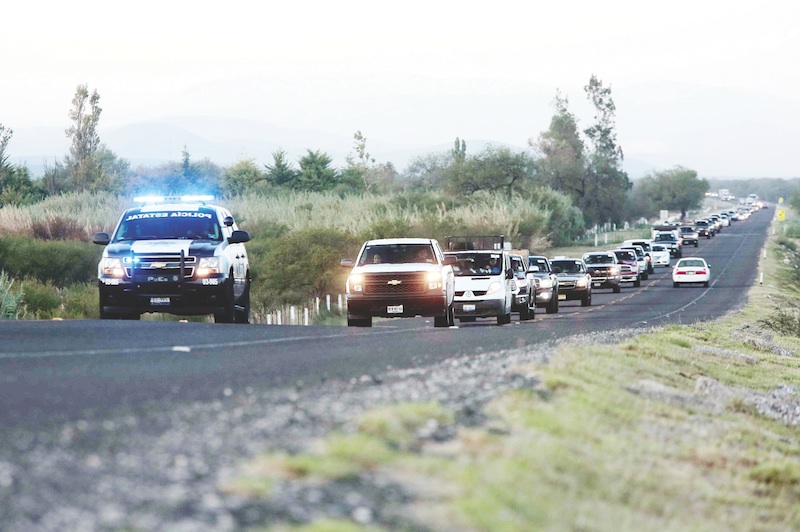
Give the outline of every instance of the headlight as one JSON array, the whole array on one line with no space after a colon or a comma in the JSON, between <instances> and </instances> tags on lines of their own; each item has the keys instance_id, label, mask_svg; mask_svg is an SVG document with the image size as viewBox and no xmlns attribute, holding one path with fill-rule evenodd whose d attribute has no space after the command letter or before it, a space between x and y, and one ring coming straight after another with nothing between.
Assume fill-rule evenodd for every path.
<instances>
[{"instance_id":1,"label":"headlight","mask_svg":"<svg viewBox=\"0 0 800 532\"><path fill-rule=\"evenodd\" d=\"M540 280L540 282L539 286L542 288L552 288L554 284L553 280L549 278L545 278Z\"/></svg>"},{"instance_id":2,"label":"headlight","mask_svg":"<svg viewBox=\"0 0 800 532\"><path fill-rule=\"evenodd\" d=\"M609 271L610 275L618 275L620 272L620 270L617 266L609 268Z\"/></svg>"},{"instance_id":3,"label":"headlight","mask_svg":"<svg viewBox=\"0 0 800 532\"><path fill-rule=\"evenodd\" d=\"M487 295L492 294L499 291L503 285L499 282L497 281L493 281L489 286L487 290Z\"/></svg>"},{"instance_id":4,"label":"headlight","mask_svg":"<svg viewBox=\"0 0 800 532\"><path fill-rule=\"evenodd\" d=\"M124 270L122 267L121 259L117 258L104 258L101 262L101 267L102 275L110 276L115 277L124 277Z\"/></svg>"},{"instance_id":5,"label":"headlight","mask_svg":"<svg viewBox=\"0 0 800 532\"><path fill-rule=\"evenodd\" d=\"M580 288L585 288L588 286L588 282L586 278L582 278L578 280L577 279L576 286Z\"/></svg>"},{"instance_id":6,"label":"headlight","mask_svg":"<svg viewBox=\"0 0 800 532\"><path fill-rule=\"evenodd\" d=\"M220 262L218 257L201 257L198 264L197 271L197 277L205 277L209 275L216 274L220 273Z\"/></svg>"},{"instance_id":7,"label":"headlight","mask_svg":"<svg viewBox=\"0 0 800 532\"><path fill-rule=\"evenodd\" d=\"M441 289L443 284L442 279L442 273L437 271L432 271L427 273L426 278L428 285L428 289L431 290Z\"/></svg>"},{"instance_id":8,"label":"headlight","mask_svg":"<svg viewBox=\"0 0 800 532\"><path fill-rule=\"evenodd\" d=\"M364 279L363 275L359 274L353 274L348 277L347 284L348 290L354 292L363 292L363 283Z\"/></svg>"}]
</instances>

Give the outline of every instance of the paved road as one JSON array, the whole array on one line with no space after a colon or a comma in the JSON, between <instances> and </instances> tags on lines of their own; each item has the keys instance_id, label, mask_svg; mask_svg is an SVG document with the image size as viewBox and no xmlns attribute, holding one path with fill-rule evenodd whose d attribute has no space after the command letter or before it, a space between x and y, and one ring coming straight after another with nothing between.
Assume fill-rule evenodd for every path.
<instances>
[{"instance_id":1,"label":"paved road","mask_svg":"<svg viewBox=\"0 0 800 532\"><path fill-rule=\"evenodd\" d=\"M535 320L498 327L491 319L448 329L435 329L424 319L379 321L372 329L191 323L81 320L56 322L0 321L0 427L36 428L68 421L162 407L181 402L213 400L244 388L262 389L332 379L349 379L382 373L386 368L417 367L460 354L472 354L535 344L580 333L675 323L689 323L719 316L742 303L757 274L759 254L773 211L763 209L745 222L737 222L715 237L685 251L705 258L712 264L712 284L708 289L701 286L673 288L669 269L659 269L639 288L624 288L620 294L596 290L592 307L582 308L577 301L562 305L560 313L549 316L538 310Z\"/></svg>"}]
</instances>

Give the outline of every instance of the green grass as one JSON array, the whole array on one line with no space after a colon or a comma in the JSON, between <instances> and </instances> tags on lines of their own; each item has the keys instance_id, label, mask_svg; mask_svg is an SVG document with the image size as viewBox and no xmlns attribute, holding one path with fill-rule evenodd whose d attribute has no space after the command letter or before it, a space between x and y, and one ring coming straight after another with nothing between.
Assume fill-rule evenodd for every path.
<instances>
[{"instance_id":1,"label":"green grass","mask_svg":"<svg viewBox=\"0 0 800 532\"><path fill-rule=\"evenodd\" d=\"M800 354L800 337L767 330L760 320L779 311L796 296L787 295L783 257L770 239L768 258L761 263L766 282L752 286L747 306L721 320L687 326L672 325L613 345L563 345L547 365L530 365L509 370L536 375L542 383L537 388L503 394L484 407L485 425L459 429L456 439L439 444L419 438L419 429L429 423L452 423L454 414L434 403L377 406L353 421L354 434L333 434L307 452L280 459L280 467L266 468L268 478L293 478L302 483L311 477L332 479L379 473L416 491L417 499L404 515L434 530L800 530L800 441L798 429L764 417L738 391L768 392L783 384L800 387L800 356L783 356L777 348ZM731 391L710 396L696 390L697 382L715 382ZM252 475L257 466L245 463L242 476ZM747 340L753 337L769 340L766 348Z\"/></svg>"}]
</instances>

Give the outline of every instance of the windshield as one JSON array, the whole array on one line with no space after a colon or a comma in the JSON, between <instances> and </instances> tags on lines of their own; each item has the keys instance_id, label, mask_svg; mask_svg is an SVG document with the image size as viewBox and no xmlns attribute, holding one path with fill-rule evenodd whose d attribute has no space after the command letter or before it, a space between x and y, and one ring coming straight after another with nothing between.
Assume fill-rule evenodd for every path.
<instances>
[{"instance_id":1,"label":"windshield","mask_svg":"<svg viewBox=\"0 0 800 532\"><path fill-rule=\"evenodd\" d=\"M636 262L636 256L634 252L630 251L614 251L615 255L616 255L618 260L623 261L623 260Z\"/></svg>"},{"instance_id":2,"label":"windshield","mask_svg":"<svg viewBox=\"0 0 800 532\"><path fill-rule=\"evenodd\" d=\"M703 260L699 259L684 259L679 262L675 267L704 267L706 266Z\"/></svg>"},{"instance_id":3,"label":"windshield","mask_svg":"<svg viewBox=\"0 0 800 532\"><path fill-rule=\"evenodd\" d=\"M605 254L592 254L584 256L584 262L587 264L606 264L613 263L613 259L612 256Z\"/></svg>"},{"instance_id":4,"label":"windshield","mask_svg":"<svg viewBox=\"0 0 800 532\"><path fill-rule=\"evenodd\" d=\"M222 240L222 232L216 218L212 212L193 211L166 211L129 214L121 222L115 235L114 242L130 240L192 239L191 240L203 239L218 241Z\"/></svg>"},{"instance_id":5,"label":"windshield","mask_svg":"<svg viewBox=\"0 0 800 532\"><path fill-rule=\"evenodd\" d=\"M577 260L555 260L551 262L554 272L559 273L564 273L571 274L582 273L584 270L582 262Z\"/></svg>"},{"instance_id":6,"label":"windshield","mask_svg":"<svg viewBox=\"0 0 800 532\"><path fill-rule=\"evenodd\" d=\"M457 265L454 265L454 272L456 276L471 276L497 274L501 273L502 269L502 255L499 253L477 253L461 253L449 254L457 259Z\"/></svg>"},{"instance_id":7,"label":"windshield","mask_svg":"<svg viewBox=\"0 0 800 532\"><path fill-rule=\"evenodd\" d=\"M433 249L430 244L382 244L378 245L369 245L364 248L357 265L388 263L392 264L411 263L436 263Z\"/></svg>"}]
</instances>

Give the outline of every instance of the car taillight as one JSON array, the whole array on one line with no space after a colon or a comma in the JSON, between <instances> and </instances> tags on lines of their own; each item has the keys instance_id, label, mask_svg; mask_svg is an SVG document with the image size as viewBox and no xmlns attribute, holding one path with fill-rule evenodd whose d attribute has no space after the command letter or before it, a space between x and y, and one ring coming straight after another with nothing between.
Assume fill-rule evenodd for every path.
<instances>
[{"instance_id":1,"label":"car taillight","mask_svg":"<svg viewBox=\"0 0 800 532\"><path fill-rule=\"evenodd\" d=\"M677 273L675 274L680 275L685 275L687 272L684 270L679 270L675 272Z\"/></svg>"},{"instance_id":2,"label":"car taillight","mask_svg":"<svg viewBox=\"0 0 800 532\"><path fill-rule=\"evenodd\" d=\"M707 274L707 271L705 270L697 270L696 273L699 274L703 274L701 275Z\"/></svg>"}]
</instances>

